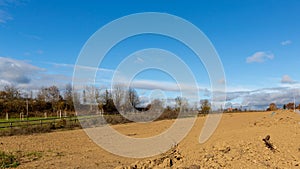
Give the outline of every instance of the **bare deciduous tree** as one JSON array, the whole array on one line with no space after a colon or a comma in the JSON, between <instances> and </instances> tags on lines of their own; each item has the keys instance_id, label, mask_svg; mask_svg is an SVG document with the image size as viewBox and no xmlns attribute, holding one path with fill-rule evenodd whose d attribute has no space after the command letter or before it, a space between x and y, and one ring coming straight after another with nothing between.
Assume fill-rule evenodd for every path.
<instances>
[{"instance_id":1,"label":"bare deciduous tree","mask_svg":"<svg viewBox=\"0 0 300 169\"><path fill-rule=\"evenodd\" d=\"M19 89L13 85L6 85L4 86L5 98L9 100L18 99L20 98L21 94Z\"/></svg>"},{"instance_id":2,"label":"bare deciduous tree","mask_svg":"<svg viewBox=\"0 0 300 169\"><path fill-rule=\"evenodd\" d=\"M116 108L120 110L120 109L124 108L122 106L124 105L125 101L125 92L123 86L120 84L116 84L118 85L114 85L112 91L113 102Z\"/></svg>"},{"instance_id":3,"label":"bare deciduous tree","mask_svg":"<svg viewBox=\"0 0 300 169\"><path fill-rule=\"evenodd\" d=\"M71 84L67 84L64 91L64 98L66 102L67 108L67 109L72 111L74 110L73 97L73 93Z\"/></svg>"},{"instance_id":4,"label":"bare deciduous tree","mask_svg":"<svg viewBox=\"0 0 300 169\"><path fill-rule=\"evenodd\" d=\"M90 112L95 112L97 111L98 103L97 105L97 100L96 95L98 98L99 93L98 95L98 91L96 87L91 85L87 86L85 86L85 90L84 88L85 94L85 104L91 105L90 106Z\"/></svg>"},{"instance_id":5,"label":"bare deciduous tree","mask_svg":"<svg viewBox=\"0 0 300 169\"><path fill-rule=\"evenodd\" d=\"M175 98L176 106L177 111L178 109L182 111L188 111L188 100L186 98L182 97L179 97L179 96Z\"/></svg>"},{"instance_id":6,"label":"bare deciduous tree","mask_svg":"<svg viewBox=\"0 0 300 169\"><path fill-rule=\"evenodd\" d=\"M150 111L157 112L162 112L164 108L164 102L163 101L158 99L155 99L151 101L151 106Z\"/></svg>"},{"instance_id":7,"label":"bare deciduous tree","mask_svg":"<svg viewBox=\"0 0 300 169\"><path fill-rule=\"evenodd\" d=\"M127 112L128 111L133 112L137 107L138 103L139 105L140 103L139 97L135 89L131 88L130 87L126 94L126 101L124 106Z\"/></svg>"},{"instance_id":8,"label":"bare deciduous tree","mask_svg":"<svg viewBox=\"0 0 300 169\"><path fill-rule=\"evenodd\" d=\"M62 100L62 97L60 96L60 92L58 88L59 87L52 85L54 86L46 87L47 88L43 87L41 88L37 96L38 100L46 102L50 102L51 103L53 112L58 109L58 101Z\"/></svg>"}]
</instances>

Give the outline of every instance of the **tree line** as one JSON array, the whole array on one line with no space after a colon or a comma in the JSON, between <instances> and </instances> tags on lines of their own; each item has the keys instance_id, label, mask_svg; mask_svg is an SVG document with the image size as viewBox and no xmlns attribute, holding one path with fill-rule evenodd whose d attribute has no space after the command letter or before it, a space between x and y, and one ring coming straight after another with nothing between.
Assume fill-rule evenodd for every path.
<instances>
[{"instance_id":1,"label":"tree line","mask_svg":"<svg viewBox=\"0 0 300 169\"><path fill-rule=\"evenodd\" d=\"M181 97L174 98L175 106L170 106L165 104L165 100L157 99L152 100L150 103L142 103L138 94L135 89L131 88L126 90L122 85L116 85L111 89L103 89L90 85L85 86L79 90L73 90L71 84L67 84L61 91L57 86L53 85L48 87L42 87L37 91L25 91L13 85L8 85L4 86L3 90L0 90L0 117L3 118L8 113L10 117L19 117L21 113L24 115L41 117L46 113L50 116L54 116L58 115L58 112L63 112L69 116L72 115L76 115L75 109L81 113L79 114L95 114L99 113L106 114L118 114L122 111L127 112L135 112L151 110L152 111L167 111L170 113L175 112L175 114L181 110L186 112L191 111L199 111L199 113L207 114L211 110L211 106L209 100L201 100L200 103L201 107L194 106L192 109L188 102L188 99Z\"/></svg>"},{"instance_id":2,"label":"tree line","mask_svg":"<svg viewBox=\"0 0 300 169\"><path fill-rule=\"evenodd\" d=\"M300 109L300 103L297 107L297 105L294 104L296 103L291 102L290 103L284 104L283 103L282 109L287 110ZM267 109L267 111L275 111L279 109L275 103L271 103Z\"/></svg>"},{"instance_id":3,"label":"tree line","mask_svg":"<svg viewBox=\"0 0 300 169\"><path fill-rule=\"evenodd\" d=\"M18 88L13 85L6 85L0 92L0 116L3 117L7 112L11 116L18 117L20 114L32 116L41 116L41 113L47 113L50 115L54 115L58 110L69 111L74 111L74 106L72 98L72 89L71 85L67 85L62 93L57 86L41 87L35 95L33 92L34 91L26 92Z\"/></svg>"},{"instance_id":4,"label":"tree line","mask_svg":"<svg viewBox=\"0 0 300 169\"><path fill-rule=\"evenodd\" d=\"M57 116L59 112L63 112L69 116L72 115L76 115L75 109L81 113L79 114L95 114L99 113L106 114L119 114L121 110L122 112L135 112L151 110L152 111L165 111L177 113L181 110L186 112L191 111L197 111L201 114L207 114L211 109L211 103L207 99L199 101L200 105L191 106L187 98L179 97L174 98L175 106L166 105L165 100L157 99L152 100L150 103L143 103L136 90L132 88L126 89L121 85L116 85L111 89L98 88L92 85L88 85L79 90L73 90L71 84L67 84L63 89L60 89L54 85L47 87L42 87L37 91L25 91L12 85L5 85L1 91L0 89L0 117L3 118L8 113L10 117L19 117L21 113L24 115L41 117L46 113L50 116ZM297 107L292 103L287 103L282 106L283 109L300 109L300 103ZM277 105L275 103L271 103L266 111L274 111L278 109Z\"/></svg>"}]
</instances>

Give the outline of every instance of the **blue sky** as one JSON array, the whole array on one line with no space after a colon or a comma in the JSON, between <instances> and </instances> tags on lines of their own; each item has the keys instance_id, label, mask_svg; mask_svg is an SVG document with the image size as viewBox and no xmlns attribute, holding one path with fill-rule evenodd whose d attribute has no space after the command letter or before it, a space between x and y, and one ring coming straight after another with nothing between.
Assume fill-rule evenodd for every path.
<instances>
[{"instance_id":1,"label":"blue sky","mask_svg":"<svg viewBox=\"0 0 300 169\"><path fill-rule=\"evenodd\" d=\"M297 91L300 86L299 68L300 62L299 58L300 52L300 1L294 0L287 1L283 0L249 0L241 1L237 0L205 1L111 1L103 2L94 0L84 1L51 0L46 1L32 0L0 0L0 85L9 84L15 84L22 88L35 88L52 84L63 85L71 81L74 65L81 49L90 36L104 25L120 17L139 12L160 12L172 14L187 20L202 30L211 41L216 49L223 64L225 70L229 101L235 103L259 105L265 105L269 102L275 102L279 104L291 101L291 95L300 96ZM122 59L134 51L150 47L159 47L176 53L186 62L197 76L197 81L200 88L209 90L210 85L205 69L201 63L186 58L193 54L185 47L174 40L153 35L146 35L141 37L137 36L126 40L121 43L112 50L100 67L107 71L98 71L98 82L110 78L115 68ZM162 82L175 82L164 74L153 71L149 71L139 75L136 79Z\"/></svg>"}]
</instances>

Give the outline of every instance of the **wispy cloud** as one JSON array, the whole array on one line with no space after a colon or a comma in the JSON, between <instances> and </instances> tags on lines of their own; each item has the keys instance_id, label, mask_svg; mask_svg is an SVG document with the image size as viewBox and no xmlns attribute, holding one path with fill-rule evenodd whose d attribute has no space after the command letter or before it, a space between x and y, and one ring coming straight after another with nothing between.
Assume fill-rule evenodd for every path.
<instances>
[{"instance_id":1,"label":"wispy cloud","mask_svg":"<svg viewBox=\"0 0 300 169\"><path fill-rule=\"evenodd\" d=\"M26 51L28 52L24 52L25 57L26 56L29 56L37 54L37 55L41 55L45 52L44 51L40 49L35 51L31 52Z\"/></svg>"},{"instance_id":2,"label":"wispy cloud","mask_svg":"<svg viewBox=\"0 0 300 169\"><path fill-rule=\"evenodd\" d=\"M295 81L288 75L284 75L283 77L282 75L281 83L286 84L293 84L297 82Z\"/></svg>"},{"instance_id":3,"label":"wispy cloud","mask_svg":"<svg viewBox=\"0 0 300 169\"><path fill-rule=\"evenodd\" d=\"M157 89L165 91L180 91L179 85L175 83L171 82L166 82L151 80L136 80L132 82L131 85L133 88L144 89L153 90Z\"/></svg>"},{"instance_id":4,"label":"wispy cloud","mask_svg":"<svg viewBox=\"0 0 300 169\"><path fill-rule=\"evenodd\" d=\"M42 62L44 63L53 66L53 69L59 70L61 73L66 74L70 76L70 80L69 81L74 83L78 86L82 87L86 85L90 85L93 84L98 86L100 85L109 86L110 83L113 76L116 71L112 69L103 68L86 66L80 65L62 63L48 62ZM76 74L74 77L74 70L76 70ZM95 75L96 72L96 77Z\"/></svg>"},{"instance_id":5,"label":"wispy cloud","mask_svg":"<svg viewBox=\"0 0 300 169\"><path fill-rule=\"evenodd\" d=\"M29 52L24 52L25 57L26 56L30 56L32 54Z\"/></svg>"},{"instance_id":6,"label":"wispy cloud","mask_svg":"<svg viewBox=\"0 0 300 169\"><path fill-rule=\"evenodd\" d=\"M0 0L0 6L4 6L15 5L20 5L25 3L25 1L23 0L24 1L18 0Z\"/></svg>"},{"instance_id":7,"label":"wispy cloud","mask_svg":"<svg viewBox=\"0 0 300 169\"><path fill-rule=\"evenodd\" d=\"M286 46L292 44L292 41L290 40L285 40L287 41L282 41L281 44L282 46Z\"/></svg>"},{"instance_id":8,"label":"wispy cloud","mask_svg":"<svg viewBox=\"0 0 300 169\"><path fill-rule=\"evenodd\" d=\"M93 71L97 71L106 72L113 73L116 71L112 69L101 68L95 67L86 66L78 65L71 64L59 63L49 62L45 62L46 64L50 64L57 67L64 67L75 68L89 70Z\"/></svg>"},{"instance_id":9,"label":"wispy cloud","mask_svg":"<svg viewBox=\"0 0 300 169\"><path fill-rule=\"evenodd\" d=\"M274 57L274 55L272 53L268 52L261 51L259 52L254 53L251 57L250 55L246 60L247 63L253 63L255 62L260 63L264 62L268 60L272 60Z\"/></svg>"},{"instance_id":10,"label":"wispy cloud","mask_svg":"<svg viewBox=\"0 0 300 169\"><path fill-rule=\"evenodd\" d=\"M6 21L13 20L13 18L10 14L3 10L0 10L0 24L3 24L8 22Z\"/></svg>"},{"instance_id":11,"label":"wispy cloud","mask_svg":"<svg viewBox=\"0 0 300 169\"><path fill-rule=\"evenodd\" d=\"M40 49L36 51L35 52L35 53L40 55L44 53L44 51Z\"/></svg>"},{"instance_id":12,"label":"wispy cloud","mask_svg":"<svg viewBox=\"0 0 300 169\"><path fill-rule=\"evenodd\" d=\"M217 82L220 84L225 84L226 82L224 78L221 79Z\"/></svg>"},{"instance_id":13,"label":"wispy cloud","mask_svg":"<svg viewBox=\"0 0 300 169\"><path fill-rule=\"evenodd\" d=\"M143 59L140 57L136 57L135 63L144 63L144 59Z\"/></svg>"},{"instance_id":14,"label":"wispy cloud","mask_svg":"<svg viewBox=\"0 0 300 169\"><path fill-rule=\"evenodd\" d=\"M37 35L31 34L20 32L19 33L20 35L28 39L37 40L41 40L42 38L41 37Z\"/></svg>"},{"instance_id":15,"label":"wispy cloud","mask_svg":"<svg viewBox=\"0 0 300 169\"><path fill-rule=\"evenodd\" d=\"M10 6L14 6L24 4L24 2L23 1L15 0L0 0L0 7L5 7L6 9L4 10L5 9L0 9L0 24L4 24L8 22L9 21L14 19L11 15L7 10Z\"/></svg>"}]
</instances>

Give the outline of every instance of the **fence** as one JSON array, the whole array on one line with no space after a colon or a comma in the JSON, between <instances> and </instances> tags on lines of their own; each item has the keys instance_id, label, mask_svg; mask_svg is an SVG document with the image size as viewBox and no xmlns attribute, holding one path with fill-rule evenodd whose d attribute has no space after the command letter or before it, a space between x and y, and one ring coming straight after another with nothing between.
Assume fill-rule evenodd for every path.
<instances>
[{"instance_id":1,"label":"fence","mask_svg":"<svg viewBox=\"0 0 300 169\"><path fill-rule=\"evenodd\" d=\"M51 125L55 126L60 125L65 122L65 123L69 125L69 126L74 125L74 126L79 124L78 119L77 117L66 117L64 118L50 118L36 119L32 119L18 120L14 121L0 122L0 130L10 128L10 129L15 128L29 127L34 126L38 126L38 125L42 127L42 126Z\"/></svg>"}]
</instances>

